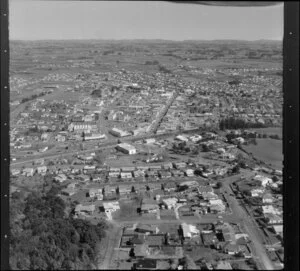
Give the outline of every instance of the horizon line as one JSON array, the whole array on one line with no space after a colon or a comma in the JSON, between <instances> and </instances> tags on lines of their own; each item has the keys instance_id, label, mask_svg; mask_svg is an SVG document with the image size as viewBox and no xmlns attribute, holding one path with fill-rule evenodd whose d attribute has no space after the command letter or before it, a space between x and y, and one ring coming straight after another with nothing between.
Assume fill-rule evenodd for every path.
<instances>
[{"instance_id":1,"label":"horizon line","mask_svg":"<svg viewBox=\"0 0 300 271\"><path fill-rule=\"evenodd\" d=\"M198 41L202 42L213 41L239 41L248 42L269 41L283 41L283 38L279 39L278 38L274 39L257 39L253 40L241 39L233 39L235 38L227 39L187 39L181 40L169 39L153 38L149 39L145 38L146 39L140 38L129 38L131 39L122 38L118 39L108 38L100 39L102 38L82 38L78 39L74 38L68 39L21 39L11 39L10 37L9 41L19 41L23 42L42 41L160 41L179 42Z\"/></svg>"}]
</instances>

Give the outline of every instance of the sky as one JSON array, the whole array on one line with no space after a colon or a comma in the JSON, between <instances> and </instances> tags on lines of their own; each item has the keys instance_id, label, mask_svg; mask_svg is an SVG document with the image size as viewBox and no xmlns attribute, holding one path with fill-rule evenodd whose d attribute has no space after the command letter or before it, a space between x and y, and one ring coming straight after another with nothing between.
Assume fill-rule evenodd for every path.
<instances>
[{"instance_id":1,"label":"sky","mask_svg":"<svg viewBox=\"0 0 300 271\"><path fill-rule=\"evenodd\" d=\"M64 1L22 0L9 0L9 34L11 40L78 39L154 39L177 40L211 40L220 39L253 40L266 39L283 40L283 4L266 7L223 7L188 4L180 4L158 1Z\"/></svg>"}]
</instances>

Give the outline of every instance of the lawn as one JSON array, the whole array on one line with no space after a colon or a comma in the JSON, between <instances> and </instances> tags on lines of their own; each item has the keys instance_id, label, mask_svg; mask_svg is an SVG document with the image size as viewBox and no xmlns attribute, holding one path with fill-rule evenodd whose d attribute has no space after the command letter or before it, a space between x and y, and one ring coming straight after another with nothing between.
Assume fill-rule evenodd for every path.
<instances>
[{"instance_id":1,"label":"lawn","mask_svg":"<svg viewBox=\"0 0 300 271\"><path fill-rule=\"evenodd\" d=\"M160 218L163 220L172 220L176 219L175 213L174 210L160 210Z\"/></svg>"},{"instance_id":2,"label":"lawn","mask_svg":"<svg viewBox=\"0 0 300 271\"><path fill-rule=\"evenodd\" d=\"M283 160L282 145L282 141L280 140L268 139L257 139L257 145L253 145L243 146L243 147L247 152L251 153L257 158L260 160L264 161L265 163L270 164L276 168L278 169L282 169L283 165L282 164Z\"/></svg>"},{"instance_id":3,"label":"lawn","mask_svg":"<svg viewBox=\"0 0 300 271\"><path fill-rule=\"evenodd\" d=\"M130 218L131 219L140 217L138 213L137 212L137 208L141 207L140 206L140 204L135 200L120 200L119 202L120 208L121 209L117 211L113 214L113 218L116 219L126 219Z\"/></svg>"}]
</instances>

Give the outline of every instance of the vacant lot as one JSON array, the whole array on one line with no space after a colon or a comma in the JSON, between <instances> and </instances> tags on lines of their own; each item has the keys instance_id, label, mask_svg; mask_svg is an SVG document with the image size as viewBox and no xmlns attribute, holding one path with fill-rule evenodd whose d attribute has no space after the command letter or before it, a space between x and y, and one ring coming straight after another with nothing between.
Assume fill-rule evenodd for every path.
<instances>
[{"instance_id":1,"label":"vacant lot","mask_svg":"<svg viewBox=\"0 0 300 271\"><path fill-rule=\"evenodd\" d=\"M137 212L137 208L141 207L140 206L140 202L139 204L138 200L121 200L119 201L120 209L114 213L113 214L113 218L119 220L135 219L139 219L140 217L140 216Z\"/></svg>"},{"instance_id":2,"label":"vacant lot","mask_svg":"<svg viewBox=\"0 0 300 271\"><path fill-rule=\"evenodd\" d=\"M246 151L247 151L253 154L254 156L260 160L264 161L265 163L270 164L275 167L279 169L282 169L283 165L282 164L283 160L282 145L282 141L280 140L268 139L257 139L257 145L249 145L244 147Z\"/></svg>"}]
</instances>

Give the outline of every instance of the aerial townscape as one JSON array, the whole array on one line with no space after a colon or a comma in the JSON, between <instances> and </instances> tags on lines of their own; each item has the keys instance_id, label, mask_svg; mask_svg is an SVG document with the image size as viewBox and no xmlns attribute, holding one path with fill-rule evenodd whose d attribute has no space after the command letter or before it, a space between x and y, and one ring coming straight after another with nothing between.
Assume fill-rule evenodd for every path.
<instances>
[{"instance_id":1,"label":"aerial townscape","mask_svg":"<svg viewBox=\"0 0 300 271\"><path fill-rule=\"evenodd\" d=\"M13 270L185 270L189 269L208 270L278 270L284 267L282 188L283 184L282 163L282 42L265 40L253 41L217 40L213 41L125 40L50 41L11 41L10 84L10 265Z\"/></svg>"}]
</instances>

